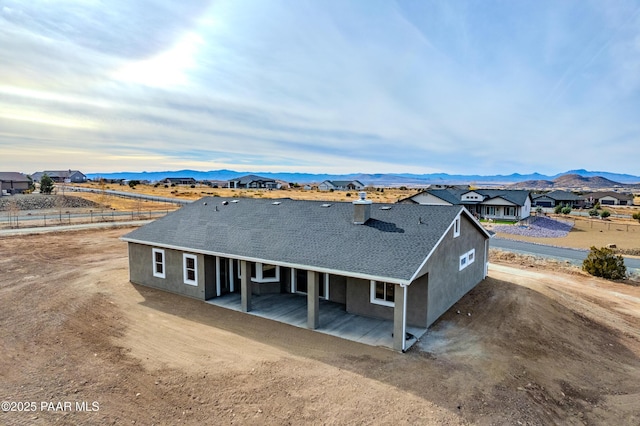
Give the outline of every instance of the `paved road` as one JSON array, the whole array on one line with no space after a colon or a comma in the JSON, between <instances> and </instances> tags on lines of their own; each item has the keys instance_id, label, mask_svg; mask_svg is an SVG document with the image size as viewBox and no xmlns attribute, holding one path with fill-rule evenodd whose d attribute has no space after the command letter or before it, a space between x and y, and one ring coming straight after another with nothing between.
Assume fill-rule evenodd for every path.
<instances>
[{"instance_id":1,"label":"paved road","mask_svg":"<svg viewBox=\"0 0 640 426\"><path fill-rule=\"evenodd\" d=\"M588 250L565 248L550 246L495 237L490 240L490 247L514 252L524 254L528 254L543 257L569 261L577 266L581 266L588 253ZM637 258L625 257L625 264L628 269L633 269L640 272L640 259Z\"/></svg>"},{"instance_id":2,"label":"paved road","mask_svg":"<svg viewBox=\"0 0 640 426\"><path fill-rule=\"evenodd\" d=\"M95 193L99 193L103 192L107 194L122 197L124 198L141 199L152 201L169 203L176 204L188 204L193 202L195 200L188 200L176 198L171 198L154 196L150 195L127 192L123 191L107 190L103 191L96 189L71 186L73 187L67 187L67 191L88 192Z\"/></svg>"}]
</instances>

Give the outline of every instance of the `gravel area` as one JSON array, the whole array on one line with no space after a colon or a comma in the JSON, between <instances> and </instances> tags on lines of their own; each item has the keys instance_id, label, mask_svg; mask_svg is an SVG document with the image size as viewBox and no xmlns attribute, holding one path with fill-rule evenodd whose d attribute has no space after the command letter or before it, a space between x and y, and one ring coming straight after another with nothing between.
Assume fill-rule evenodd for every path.
<instances>
[{"instance_id":1,"label":"gravel area","mask_svg":"<svg viewBox=\"0 0 640 426\"><path fill-rule=\"evenodd\" d=\"M491 228L495 232L516 235L543 238L552 238L565 237L571 230L574 224L573 222L557 220L546 217L536 217L528 226L520 225L496 225Z\"/></svg>"},{"instance_id":2,"label":"gravel area","mask_svg":"<svg viewBox=\"0 0 640 426\"><path fill-rule=\"evenodd\" d=\"M93 208L100 207L100 205L92 201L82 198L74 196L51 195L37 194L30 194L20 195L16 195L0 197L0 211L7 211L11 209L12 205L16 205L19 210L36 210L61 208Z\"/></svg>"}]
</instances>

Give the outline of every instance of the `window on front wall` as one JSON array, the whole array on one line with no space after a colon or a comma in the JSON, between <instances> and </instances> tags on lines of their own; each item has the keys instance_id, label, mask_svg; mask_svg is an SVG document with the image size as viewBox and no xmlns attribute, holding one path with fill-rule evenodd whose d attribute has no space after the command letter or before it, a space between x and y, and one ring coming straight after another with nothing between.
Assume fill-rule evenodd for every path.
<instances>
[{"instance_id":1,"label":"window on front wall","mask_svg":"<svg viewBox=\"0 0 640 426\"><path fill-rule=\"evenodd\" d=\"M183 280L185 284L197 286L197 257L193 255L183 254Z\"/></svg>"},{"instance_id":2,"label":"window on front wall","mask_svg":"<svg viewBox=\"0 0 640 426\"><path fill-rule=\"evenodd\" d=\"M164 278L166 277L165 270L165 255L164 250L160 249L156 249L152 249L153 265L153 277Z\"/></svg>"},{"instance_id":3,"label":"window on front wall","mask_svg":"<svg viewBox=\"0 0 640 426\"><path fill-rule=\"evenodd\" d=\"M279 275L280 271L279 266L269 264L265 264L257 262L251 264L251 275L252 279L256 282L279 282Z\"/></svg>"},{"instance_id":4,"label":"window on front wall","mask_svg":"<svg viewBox=\"0 0 640 426\"><path fill-rule=\"evenodd\" d=\"M375 304L393 307L394 305L394 298L395 284L371 280L370 297L370 303Z\"/></svg>"},{"instance_id":5,"label":"window on front wall","mask_svg":"<svg viewBox=\"0 0 640 426\"><path fill-rule=\"evenodd\" d=\"M505 216L515 216L516 212L516 211L515 207L505 207Z\"/></svg>"}]
</instances>

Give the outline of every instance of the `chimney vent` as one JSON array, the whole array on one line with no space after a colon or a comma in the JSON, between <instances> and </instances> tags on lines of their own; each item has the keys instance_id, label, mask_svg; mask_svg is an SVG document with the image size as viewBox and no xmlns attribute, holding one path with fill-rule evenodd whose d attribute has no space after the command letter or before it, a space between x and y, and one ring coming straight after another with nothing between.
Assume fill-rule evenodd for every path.
<instances>
[{"instance_id":1,"label":"chimney vent","mask_svg":"<svg viewBox=\"0 0 640 426\"><path fill-rule=\"evenodd\" d=\"M359 200L353 201L354 209L354 214L353 223L359 225L364 224L370 219L371 213L371 209L372 201L366 199L366 192L359 192Z\"/></svg>"}]
</instances>

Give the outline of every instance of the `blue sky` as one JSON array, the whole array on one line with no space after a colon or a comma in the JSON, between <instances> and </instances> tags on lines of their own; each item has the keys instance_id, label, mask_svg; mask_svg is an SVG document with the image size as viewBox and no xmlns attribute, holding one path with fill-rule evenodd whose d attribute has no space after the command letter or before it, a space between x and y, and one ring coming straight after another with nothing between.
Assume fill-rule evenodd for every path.
<instances>
[{"instance_id":1,"label":"blue sky","mask_svg":"<svg viewBox=\"0 0 640 426\"><path fill-rule=\"evenodd\" d=\"M277 171L327 173L460 173L464 174L555 173L581 168L639 175L638 146L640 139L640 1L442 1L250 0L196 1L142 0L24 1L0 0L0 170L30 173L44 169L76 169L92 172L232 169L242 171Z\"/></svg>"}]
</instances>

